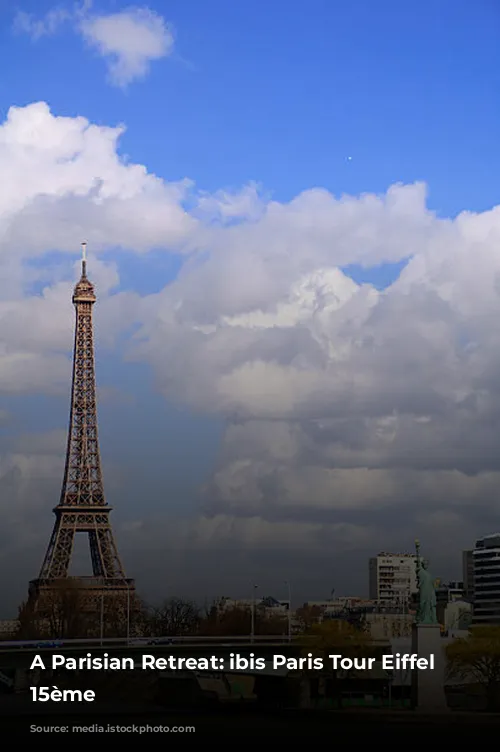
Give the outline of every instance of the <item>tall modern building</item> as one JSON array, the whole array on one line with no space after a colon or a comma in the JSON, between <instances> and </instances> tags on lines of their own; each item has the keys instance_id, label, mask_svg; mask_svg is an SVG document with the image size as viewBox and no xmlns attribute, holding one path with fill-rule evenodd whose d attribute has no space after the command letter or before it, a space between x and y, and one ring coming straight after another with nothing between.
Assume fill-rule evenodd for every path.
<instances>
[{"instance_id":1,"label":"tall modern building","mask_svg":"<svg viewBox=\"0 0 500 752\"><path fill-rule=\"evenodd\" d=\"M65 469L59 503L53 510L56 518L52 534L38 578L30 583L30 598L38 604L43 603L43 596L70 585L84 591L86 604L91 608L102 602L103 596L125 597L128 603L134 591L134 580L127 579L116 546L110 522L111 507L106 502L103 483L98 436L96 388L94 356L93 309L96 298L93 284L87 279L85 249L83 244L82 272L72 297L76 315L71 402ZM91 576L69 577L69 569L76 533L85 533L89 543L93 572Z\"/></svg>"},{"instance_id":2,"label":"tall modern building","mask_svg":"<svg viewBox=\"0 0 500 752\"><path fill-rule=\"evenodd\" d=\"M463 595L466 600L473 600L474 590L474 564L473 549L462 551L462 567L463 587L464 591Z\"/></svg>"},{"instance_id":3,"label":"tall modern building","mask_svg":"<svg viewBox=\"0 0 500 752\"><path fill-rule=\"evenodd\" d=\"M369 560L369 599L378 601L380 606L395 607L404 610L410 605L413 596L418 590L416 571L417 558L415 554L382 552Z\"/></svg>"},{"instance_id":4,"label":"tall modern building","mask_svg":"<svg viewBox=\"0 0 500 752\"><path fill-rule=\"evenodd\" d=\"M473 624L500 624L500 533L496 533L477 540L473 553L474 579Z\"/></svg>"}]
</instances>

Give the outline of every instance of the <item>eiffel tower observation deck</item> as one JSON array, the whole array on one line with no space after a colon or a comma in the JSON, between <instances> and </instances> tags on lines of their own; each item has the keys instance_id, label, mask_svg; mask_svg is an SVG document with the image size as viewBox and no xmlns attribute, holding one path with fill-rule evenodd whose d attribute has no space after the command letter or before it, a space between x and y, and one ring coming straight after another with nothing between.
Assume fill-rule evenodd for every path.
<instances>
[{"instance_id":1,"label":"eiffel tower observation deck","mask_svg":"<svg viewBox=\"0 0 500 752\"><path fill-rule=\"evenodd\" d=\"M106 502L103 483L98 436L93 321L93 306L96 301L94 286L87 277L86 244L82 243L82 274L75 287L72 299L76 312L71 403L65 467L59 504L53 510L56 520L38 579L30 581L30 600L39 601L41 596L55 590L60 591L66 587L86 591L86 603L101 601L103 595L117 595L129 599L135 591L134 581L126 578L114 538L110 521L111 508ZM69 577L69 571L76 533L84 533L88 535L93 576Z\"/></svg>"}]
</instances>

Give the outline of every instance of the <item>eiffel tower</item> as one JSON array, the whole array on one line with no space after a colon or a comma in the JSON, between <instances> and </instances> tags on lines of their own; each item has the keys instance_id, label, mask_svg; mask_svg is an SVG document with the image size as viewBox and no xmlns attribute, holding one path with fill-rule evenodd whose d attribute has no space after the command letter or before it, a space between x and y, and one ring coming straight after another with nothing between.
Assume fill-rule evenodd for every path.
<instances>
[{"instance_id":1,"label":"eiffel tower","mask_svg":"<svg viewBox=\"0 0 500 752\"><path fill-rule=\"evenodd\" d=\"M96 298L93 284L88 280L86 270L86 243L82 243L82 270L80 279L75 287L72 300L76 310L71 406L64 476L59 504L54 509L56 520L38 579L30 582L29 599L39 604L50 591L61 592L61 588L73 586L84 590L87 607L102 601L103 595L126 597L129 602L135 591L134 581L126 578L114 539L109 517L111 510L105 500L98 438L97 409L92 311ZM69 577L69 570L75 537L78 532L86 533L89 539L93 576Z\"/></svg>"}]
</instances>

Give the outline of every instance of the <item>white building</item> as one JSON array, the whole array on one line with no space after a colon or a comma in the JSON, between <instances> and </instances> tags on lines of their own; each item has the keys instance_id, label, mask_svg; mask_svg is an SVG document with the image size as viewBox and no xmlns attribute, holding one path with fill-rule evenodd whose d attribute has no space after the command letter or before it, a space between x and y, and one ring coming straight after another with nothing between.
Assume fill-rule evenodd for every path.
<instances>
[{"instance_id":1,"label":"white building","mask_svg":"<svg viewBox=\"0 0 500 752\"><path fill-rule=\"evenodd\" d=\"M389 553L383 552L369 560L369 597L383 606L394 606L399 608L403 611L407 609L413 596L417 592L416 559L415 554L401 553Z\"/></svg>"},{"instance_id":2,"label":"white building","mask_svg":"<svg viewBox=\"0 0 500 752\"><path fill-rule=\"evenodd\" d=\"M233 599L225 597L220 600L219 606L220 610L225 611L234 609L251 610L253 608L267 614L286 615L290 608L290 602L287 600L278 600L271 597L256 597L255 600L249 599Z\"/></svg>"},{"instance_id":3,"label":"white building","mask_svg":"<svg viewBox=\"0 0 500 752\"><path fill-rule=\"evenodd\" d=\"M442 623L446 634L454 634L458 631L466 631L470 625L472 620L472 604L468 601L456 599L447 603L443 613Z\"/></svg>"},{"instance_id":4,"label":"white building","mask_svg":"<svg viewBox=\"0 0 500 752\"><path fill-rule=\"evenodd\" d=\"M408 613L395 613L373 612L366 614L365 619L366 627L372 639L376 641L390 640L398 638L405 638L411 636L412 632L412 626L415 620L414 614Z\"/></svg>"},{"instance_id":5,"label":"white building","mask_svg":"<svg viewBox=\"0 0 500 752\"><path fill-rule=\"evenodd\" d=\"M321 601L309 601L303 604L305 608L318 609L326 615L336 614L349 609L366 607L365 608L377 606L375 602L371 600L357 596L339 596L339 597Z\"/></svg>"},{"instance_id":6,"label":"white building","mask_svg":"<svg viewBox=\"0 0 500 752\"><path fill-rule=\"evenodd\" d=\"M372 639L376 641L381 641L411 635L412 624L415 618L413 612L403 612L396 607L380 606L378 601L358 598L349 598L344 601L340 599L336 606L331 606L323 610L321 619L343 618L354 623L357 615Z\"/></svg>"},{"instance_id":7,"label":"white building","mask_svg":"<svg viewBox=\"0 0 500 752\"><path fill-rule=\"evenodd\" d=\"M477 540L473 555L474 577L474 605L473 624L500 624L500 533L496 533Z\"/></svg>"}]
</instances>

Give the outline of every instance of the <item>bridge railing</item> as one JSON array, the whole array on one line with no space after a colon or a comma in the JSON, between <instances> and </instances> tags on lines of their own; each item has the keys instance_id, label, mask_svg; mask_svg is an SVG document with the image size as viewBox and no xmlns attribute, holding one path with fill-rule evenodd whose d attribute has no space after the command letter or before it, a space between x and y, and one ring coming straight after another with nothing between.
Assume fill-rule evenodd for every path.
<instances>
[{"instance_id":1,"label":"bridge railing","mask_svg":"<svg viewBox=\"0 0 500 752\"><path fill-rule=\"evenodd\" d=\"M287 635L264 635L244 636L240 635L230 636L201 636L175 636L153 637L121 638L106 638L37 640L21 641L0 641L0 652L5 649L18 649L29 648L36 649L60 647L73 647L89 645L126 645L130 647L152 646L162 644L222 644L235 644L274 643L284 644L291 641Z\"/></svg>"}]
</instances>

